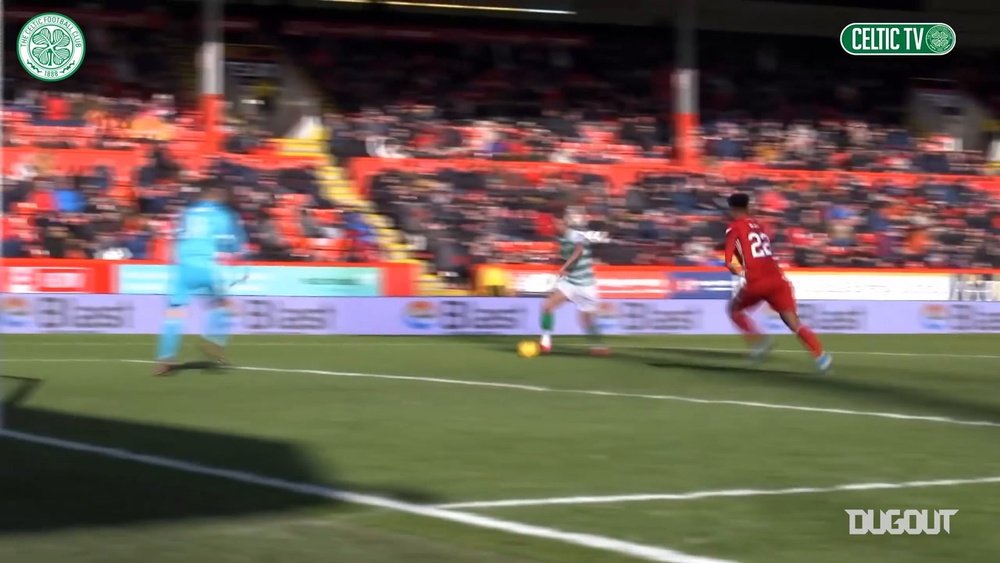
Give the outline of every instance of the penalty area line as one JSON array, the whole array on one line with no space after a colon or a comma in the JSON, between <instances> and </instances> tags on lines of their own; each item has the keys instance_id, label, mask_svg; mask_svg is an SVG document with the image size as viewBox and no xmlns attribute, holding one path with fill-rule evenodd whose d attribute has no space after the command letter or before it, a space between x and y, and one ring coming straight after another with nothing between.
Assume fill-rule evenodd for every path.
<instances>
[{"instance_id":1,"label":"penalty area line","mask_svg":"<svg viewBox=\"0 0 1000 563\"><path fill-rule=\"evenodd\" d=\"M1000 483L1000 476L927 480L920 480L891 483L884 482L854 483L817 487L796 487L773 489L738 489L697 491L681 493L630 494L624 495L555 497L528 499L511 499L487 501L473 501L442 504L436 507L448 509L479 509L557 505L606 504L620 503L658 501L681 501L714 498L728 498L830 493L837 492L884 490L958 486Z\"/></svg>"},{"instance_id":2,"label":"penalty area line","mask_svg":"<svg viewBox=\"0 0 1000 563\"><path fill-rule=\"evenodd\" d=\"M138 453L127 450L56 438L0 428L0 437L24 442L189 473L214 477L240 483L336 501L378 508L512 534L554 541L650 561L669 563L731 563L725 560L693 555L667 548L640 544L598 535L573 532L436 507L419 505L384 497L341 490L315 484L290 481L249 472L215 467L181 459Z\"/></svg>"}]
</instances>

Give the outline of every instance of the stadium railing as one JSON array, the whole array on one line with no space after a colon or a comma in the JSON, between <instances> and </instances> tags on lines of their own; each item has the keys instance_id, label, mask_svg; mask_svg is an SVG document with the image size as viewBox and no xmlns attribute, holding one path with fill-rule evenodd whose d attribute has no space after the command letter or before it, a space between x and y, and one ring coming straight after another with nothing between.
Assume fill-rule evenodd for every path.
<instances>
[{"instance_id":1,"label":"stadium railing","mask_svg":"<svg viewBox=\"0 0 1000 563\"><path fill-rule=\"evenodd\" d=\"M233 295L252 295L301 297L408 296L418 295L419 264L413 263L247 262L230 265L227 269L232 277L230 291ZM164 294L169 273L166 263L160 261L26 258L22 259L4 259L0 275L0 291L6 293L128 294L133 295Z\"/></svg>"},{"instance_id":2,"label":"stadium railing","mask_svg":"<svg viewBox=\"0 0 1000 563\"><path fill-rule=\"evenodd\" d=\"M788 270L787 275L796 287L797 295L803 300L918 301L1000 301L1000 269L848 269L809 268ZM247 262L230 266L232 295L275 297L420 297L420 264L414 263ZM166 293L168 270L164 262L127 260L5 259L0 274L0 292L11 294L160 295ZM606 299L727 299L733 291L732 276L722 267L635 266L599 266L596 270L600 293ZM475 268L476 289L479 295L543 295L552 289L555 280L556 266L524 264L483 264Z\"/></svg>"}]
</instances>

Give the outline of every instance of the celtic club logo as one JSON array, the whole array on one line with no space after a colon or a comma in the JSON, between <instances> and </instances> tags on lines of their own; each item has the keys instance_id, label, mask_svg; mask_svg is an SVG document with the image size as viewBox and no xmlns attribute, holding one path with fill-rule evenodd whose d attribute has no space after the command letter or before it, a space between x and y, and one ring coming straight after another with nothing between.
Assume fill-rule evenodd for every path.
<instances>
[{"instance_id":1,"label":"celtic club logo","mask_svg":"<svg viewBox=\"0 0 1000 563\"><path fill-rule=\"evenodd\" d=\"M927 45L930 50L936 53L943 53L947 52L953 47L954 39L954 31L949 27L942 25L935 25L928 30L927 35Z\"/></svg>"},{"instance_id":2,"label":"celtic club logo","mask_svg":"<svg viewBox=\"0 0 1000 563\"><path fill-rule=\"evenodd\" d=\"M32 18L22 27L18 36L17 55L22 67L31 75L39 80L51 82L60 81L70 77L79 69L82 64L86 49L84 35L78 24L67 16L56 13L41 13Z\"/></svg>"}]
</instances>

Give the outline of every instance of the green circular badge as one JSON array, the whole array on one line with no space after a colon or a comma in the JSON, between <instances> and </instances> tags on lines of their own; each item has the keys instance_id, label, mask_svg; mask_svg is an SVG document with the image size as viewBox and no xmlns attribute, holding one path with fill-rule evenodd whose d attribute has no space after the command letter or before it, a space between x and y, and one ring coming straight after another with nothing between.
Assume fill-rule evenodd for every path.
<instances>
[{"instance_id":1,"label":"green circular badge","mask_svg":"<svg viewBox=\"0 0 1000 563\"><path fill-rule=\"evenodd\" d=\"M41 13L30 19L20 30L17 40L17 56L23 68L31 75L39 80L51 82L60 81L72 76L82 65L86 49L86 44L82 30L76 22L63 14L55 13Z\"/></svg>"},{"instance_id":2,"label":"green circular badge","mask_svg":"<svg viewBox=\"0 0 1000 563\"><path fill-rule=\"evenodd\" d=\"M954 31L950 26L942 25L936 25L927 30L927 46L932 52L943 54L949 52L954 46L956 37Z\"/></svg>"}]
</instances>

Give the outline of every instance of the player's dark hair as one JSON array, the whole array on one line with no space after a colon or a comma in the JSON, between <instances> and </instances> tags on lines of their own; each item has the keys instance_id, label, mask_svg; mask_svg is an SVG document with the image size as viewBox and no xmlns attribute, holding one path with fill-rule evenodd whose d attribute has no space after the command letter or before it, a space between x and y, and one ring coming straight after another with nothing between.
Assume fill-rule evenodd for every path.
<instances>
[{"instance_id":1,"label":"player's dark hair","mask_svg":"<svg viewBox=\"0 0 1000 563\"><path fill-rule=\"evenodd\" d=\"M734 193L728 197L727 203L731 209L748 210L750 197L744 193Z\"/></svg>"}]
</instances>

